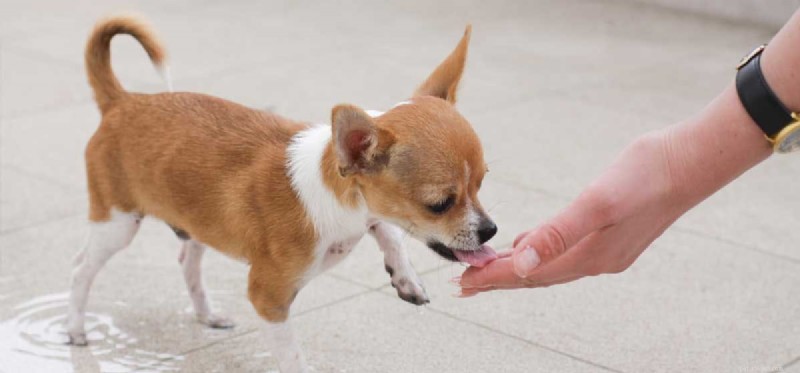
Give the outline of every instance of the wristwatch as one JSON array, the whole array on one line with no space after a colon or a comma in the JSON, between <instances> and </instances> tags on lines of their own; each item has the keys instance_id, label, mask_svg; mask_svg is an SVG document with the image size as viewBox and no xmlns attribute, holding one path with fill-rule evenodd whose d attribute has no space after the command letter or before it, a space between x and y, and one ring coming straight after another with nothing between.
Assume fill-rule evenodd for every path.
<instances>
[{"instance_id":1,"label":"wristwatch","mask_svg":"<svg viewBox=\"0 0 800 373\"><path fill-rule=\"evenodd\" d=\"M800 115L787 109L769 86L763 74L760 63L761 55L767 45L761 45L742 59L737 67L736 84L738 95L743 105L750 116L763 131L767 139L773 146L774 151L780 153L786 153L800 150Z\"/></svg>"}]
</instances>

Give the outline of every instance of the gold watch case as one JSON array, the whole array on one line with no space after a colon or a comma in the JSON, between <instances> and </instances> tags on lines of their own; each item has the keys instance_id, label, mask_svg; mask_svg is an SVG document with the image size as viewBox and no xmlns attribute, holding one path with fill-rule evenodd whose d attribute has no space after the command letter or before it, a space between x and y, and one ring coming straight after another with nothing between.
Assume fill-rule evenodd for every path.
<instances>
[{"instance_id":1,"label":"gold watch case","mask_svg":"<svg viewBox=\"0 0 800 373\"><path fill-rule=\"evenodd\" d=\"M788 153L800 150L800 119L798 119L798 114L793 112L791 115L793 120L789 125L785 127L772 139L769 140L773 145L774 151L778 153Z\"/></svg>"}]
</instances>

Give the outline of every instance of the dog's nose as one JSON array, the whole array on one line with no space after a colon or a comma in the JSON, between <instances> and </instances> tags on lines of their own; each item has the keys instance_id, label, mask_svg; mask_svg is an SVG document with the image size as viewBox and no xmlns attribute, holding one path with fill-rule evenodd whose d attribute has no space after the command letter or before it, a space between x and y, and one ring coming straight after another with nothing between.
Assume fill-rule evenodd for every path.
<instances>
[{"instance_id":1,"label":"dog's nose","mask_svg":"<svg viewBox=\"0 0 800 373\"><path fill-rule=\"evenodd\" d=\"M495 223L490 220L485 221L480 228L479 226L478 232L478 236L481 244L485 243L493 237L494 237L498 229Z\"/></svg>"}]
</instances>

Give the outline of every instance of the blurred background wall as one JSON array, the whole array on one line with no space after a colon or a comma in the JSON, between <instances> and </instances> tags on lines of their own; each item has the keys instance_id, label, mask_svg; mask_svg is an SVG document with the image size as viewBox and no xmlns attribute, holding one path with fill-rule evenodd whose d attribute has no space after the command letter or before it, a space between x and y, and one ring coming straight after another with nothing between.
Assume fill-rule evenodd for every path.
<instances>
[{"instance_id":1,"label":"blurred background wall","mask_svg":"<svg viewBox=\"0 0 800 373\"><path fill-rule=\"evenodd\" d=\"M632 0L643 3L657 4L665 7L692 11L698 13L730 19L736 21L743 21L767 25L778 28L784 24L796 9L800 8L800 0L681 0Z\"/></svg>"}]
</instances>

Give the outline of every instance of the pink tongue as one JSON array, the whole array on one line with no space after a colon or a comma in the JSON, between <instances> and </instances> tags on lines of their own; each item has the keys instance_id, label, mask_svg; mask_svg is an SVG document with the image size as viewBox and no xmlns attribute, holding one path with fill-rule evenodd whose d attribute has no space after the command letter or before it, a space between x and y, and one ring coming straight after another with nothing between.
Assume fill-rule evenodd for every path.
<instances>
[{"instance_id":1,"label":"pink tongue","mask_svg":"<svg viewBox=\"0 0 800 373\"><path fill-rule=\"evenodd\" d=\"M472 251L452 250L459 261L463 262L475 267L481 268L483 267L497 258L495 251L487 245L482 245L479 250Z\"/></svg>"}]
</instances>

